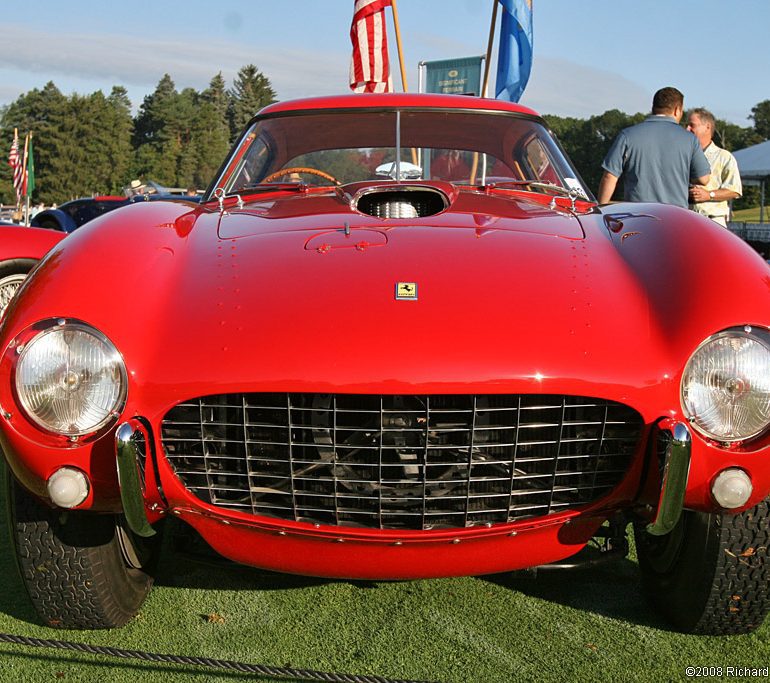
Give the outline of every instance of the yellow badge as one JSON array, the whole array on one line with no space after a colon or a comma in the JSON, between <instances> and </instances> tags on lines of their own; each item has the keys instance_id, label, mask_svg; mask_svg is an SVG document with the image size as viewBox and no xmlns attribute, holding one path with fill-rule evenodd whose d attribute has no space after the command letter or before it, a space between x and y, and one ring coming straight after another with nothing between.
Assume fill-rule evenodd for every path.
<instances>
[{"instance_id":1,"label":"yellow badge","mask_svg":"<svg viewBox=\"0 0 770 683\"><path fill-rule=\"evenodd\" d=\"M413 282L396 282L395 297L398 300L417 300L417 283Z\"/></svg>"}]
</instances>

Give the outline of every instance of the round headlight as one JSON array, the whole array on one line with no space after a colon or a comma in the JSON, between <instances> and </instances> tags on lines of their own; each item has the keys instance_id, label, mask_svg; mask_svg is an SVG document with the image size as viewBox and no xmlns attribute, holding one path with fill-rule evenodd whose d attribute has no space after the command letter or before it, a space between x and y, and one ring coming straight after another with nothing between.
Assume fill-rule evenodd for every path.
<instances>
[{"instance_id":1,"label":"round headlight","mask_svg":"<svg viewBox=\"0 0 770 683\"><path fill-rule=\"evenodd\" d=\"M758 435L770 425L770 345L766 335L754 332L749 328L721 332L702 343L690 358L685 368L681 386L682 404L686 415L696 429L706 436L724 442L745 440Z\"/></svg>"},{"instance_id":2,"label":"round headlight","mask_svg":"<svg viewBox=\"0 0 770 683\"><path fill-rule=\"evenodd\" d=\"M116 411L123 406L126 396L127 382L124 362L114 345L100 332L84 324L72 322L59 325L41 331L24 346L19 356L15 377L15 386L21 408L32 421L46 430L68 436L85 435L98 430L116 416Z\"/></svg>"}]
</instances>

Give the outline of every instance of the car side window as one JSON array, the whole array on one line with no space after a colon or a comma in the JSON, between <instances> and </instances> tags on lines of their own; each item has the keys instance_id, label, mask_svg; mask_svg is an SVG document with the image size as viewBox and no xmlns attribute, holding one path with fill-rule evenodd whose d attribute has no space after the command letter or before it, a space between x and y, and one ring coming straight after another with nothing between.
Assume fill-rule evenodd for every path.
<instances>
[{"instance_id":1,"label":"car side window","mask_svg":"<svg viewBox=\"0 0 770 683\"><path fill-rule=\"evenodd\" d=\"M539 138L535 137L525 146L525 158L526 164L531 171L533 179L543 182L552 183L562 185L561 180L547 151Z\"/></svg>"}]
</instances>

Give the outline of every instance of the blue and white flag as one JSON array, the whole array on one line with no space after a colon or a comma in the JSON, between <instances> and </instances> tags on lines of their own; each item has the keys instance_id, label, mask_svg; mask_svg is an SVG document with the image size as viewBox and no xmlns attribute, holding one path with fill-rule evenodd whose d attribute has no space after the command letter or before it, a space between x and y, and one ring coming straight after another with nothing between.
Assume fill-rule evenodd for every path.
<instances>
[{"instance_id":1,"label":"blue and white flag","mask_svg":"<svg viewBox=\"0 0 770 683\"><path fill-rule=\"evenodd\" d=\"M518 102L527 84L531 70L533 54L533 15L532 0L499 0L504 8L501 25L495 93L497 99Z\"/></svg>"}]
</instances>

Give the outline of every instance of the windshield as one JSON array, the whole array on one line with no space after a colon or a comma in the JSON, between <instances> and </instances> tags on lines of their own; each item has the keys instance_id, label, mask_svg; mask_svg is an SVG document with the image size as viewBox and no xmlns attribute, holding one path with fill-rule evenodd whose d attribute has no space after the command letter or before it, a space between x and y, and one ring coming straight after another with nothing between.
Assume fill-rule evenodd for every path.
<instances>
[{"instance_id":1,"label":"windshield","mask_svg":"<svg viewBox=\"0 0 770 683\"><path fill-rule=\"evenodd\" d=\"M276 183L302 183L308 185L328 185L377 180L439 180L468 185L529 181L555 185L567 191L572 190L586 197L590 196L576 173L547 129L538 121L518 115L494 112L474 112L451 110L353 110L290 112L256 121L241 140L217 185L229 194Z\"/></svg>"}]
</instances>

